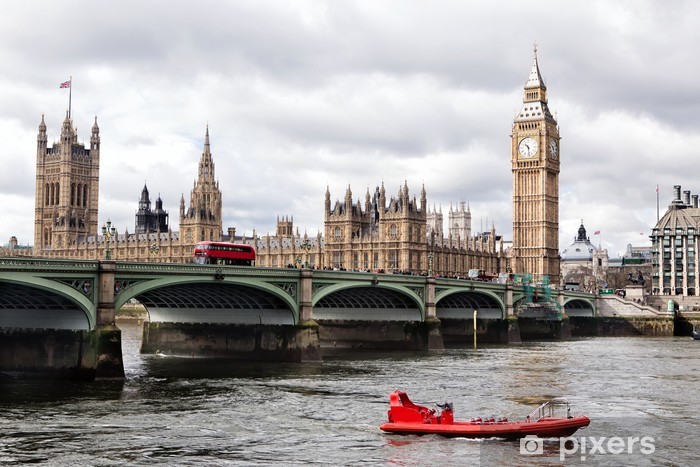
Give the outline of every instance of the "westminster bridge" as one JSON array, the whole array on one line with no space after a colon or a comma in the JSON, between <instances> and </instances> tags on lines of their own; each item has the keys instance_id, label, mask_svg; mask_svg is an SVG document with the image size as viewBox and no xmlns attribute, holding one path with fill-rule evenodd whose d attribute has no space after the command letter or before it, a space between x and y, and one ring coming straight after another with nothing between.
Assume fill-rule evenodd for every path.
<instances>
[{"instance_id":1,"label":"westminster bridge","mask_svg":"<svg viewBox=\"0 0 700 467\"><path fill-rule=\"evenodd\" d=\"M531 288L527 286L421 276L286 268L266 268L163 263L58 260L0 257L0 372L17 373L51 370L59 377L76 372L77 377L123 377L120 332L115 323L115 311L134 298L144 305L149 315L143 329L142 353L166 352L171 354L299 361L320 360L323 352L335 349L440 349L447 345L469 342L474 333L481 342L520 342L523 330L522 304L544 299L545 293L560 313L539 318L537 326L524 326L546 338L563 337L561 323L569 317L595 317L597 300L593 294Z\"/></svg>"}]
</instances>

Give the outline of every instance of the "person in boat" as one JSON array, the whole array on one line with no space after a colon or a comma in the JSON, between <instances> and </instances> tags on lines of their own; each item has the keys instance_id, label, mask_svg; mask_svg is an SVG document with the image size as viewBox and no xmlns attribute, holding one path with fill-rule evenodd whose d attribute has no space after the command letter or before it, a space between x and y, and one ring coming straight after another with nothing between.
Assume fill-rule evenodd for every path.
<instances>
[{"instance_id":1,"label":"person in boat","mask_svg":"<svg viewBox=\"0 0 700 467\"><path fill-rule=\"evenodd\" d=\"M449 402L445 402L444 404L435 404L441 409L441 413L439 417L439 423L444 424L453 424L454 419L453 404Z\"/></svg>"}]
</instances>

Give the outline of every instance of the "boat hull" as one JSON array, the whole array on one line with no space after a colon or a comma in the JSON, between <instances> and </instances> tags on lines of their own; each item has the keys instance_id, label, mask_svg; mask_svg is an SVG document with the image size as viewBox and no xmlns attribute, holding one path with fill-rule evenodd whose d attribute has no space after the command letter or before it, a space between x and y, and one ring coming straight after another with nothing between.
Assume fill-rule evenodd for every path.
<instances>
[{"instance_id":1,"label":"boat hull","mask_svg":"<svg viewBox=\"0 0 700 467\"><path fill-rule=\"evenodd\" d=\"M569 418L543 419L535 421L495 422L491 423L471 422L454 422L450 424L440 424L413 422L389 422L381 425L380 429L385 432L397 434L414 434L418 435L433 434L449 437L517 439L535 435L542 438L570 436L578 430L589 425L590 421L585 415Z\"/></svg>"}]
</instances>

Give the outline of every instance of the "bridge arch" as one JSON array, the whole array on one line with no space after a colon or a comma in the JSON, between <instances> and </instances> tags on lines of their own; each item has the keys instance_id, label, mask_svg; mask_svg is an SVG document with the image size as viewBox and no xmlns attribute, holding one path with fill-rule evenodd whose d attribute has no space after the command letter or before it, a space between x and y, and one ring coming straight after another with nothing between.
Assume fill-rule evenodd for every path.
<instances>
[{"instance_id":1,"label":"bridge arch","mask_svg":"<svg viewBox=\"0 0 700 467\"><path fill-rule=\"evenodd\" d=\"M416 291L403 286L391 283L382 283L374 285L360 284L341 284L325 285L314 294L312 301L314 319L332 319L374 321L425 321L425 311L424 300Z\"/></svg>"},{"instance_id":2,"label":"bridge arch","mask_svg":"<svg viewBox=\"0 0 700 467\"><path fill-rule=\"evenodd\" d=\"M122 290L115 299L115 308L118 309L132 298L139 300L147 309L151 322L175 322L241 324L297 324L299 320L299 306L294 295L298 289L298 285L291 283L287 291L275 285L246 278L230 276L217 280L202 276L193 277L169 277L140 281Z\"/></svg>"},{"instance_id":3,"label":"bridge arch","mask_svg":"<svg viewBox=\"0 0 700 467\"><path fill-rule=\"evenodd\" d=\"M94 280L89 280L90 287L85 290L87 294L80 291L68 284L35 276L27 277L20 273L7 274L3 272L0 276L0 328L68 329L73 330L88 330L93 329L96 323L96 315L95 306L91 299L96 293L93 286Z\"/></svg>"},{"instance_id":4,"label":"bridge arch","mask_svg":"<svg viewBox=\"0 0 700 467\"><path fill-rule=\"evenodd\" d=\"M565 299L564 304L564 311L567 316L572 317L591 317L595 316L595 306L594 301L576 297L574 298Z\"/></svg>"},{"instance_id":5,"label":"bridge arch","mask_svg":"<svg viewBox=\"0 0 700 467\"><path fill-rule=\"evenodd\" d=\"M489 290L467 290L455 288L442 291L436 295L436 315L438 319L471 319L473 316L473 311L477 309L477 317L481 319L503 319L505 316L505 306L501 297L497 294Z\"/></svg>"}]
</instances>

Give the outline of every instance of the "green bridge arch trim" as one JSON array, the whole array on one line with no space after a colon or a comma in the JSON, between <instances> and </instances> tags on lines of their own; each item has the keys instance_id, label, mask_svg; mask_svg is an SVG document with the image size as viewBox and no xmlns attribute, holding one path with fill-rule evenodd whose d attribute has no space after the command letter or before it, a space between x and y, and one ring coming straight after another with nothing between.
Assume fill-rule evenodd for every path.
<instances>
[{"instance_id":1,"label":"green bridge arch trim","mask_svg":"<svg viewBox=\"0 0 700 467\"><path fill-rule=\"evenodd\" d=\"M597 315L596 306L596 300L594 296L587 295L585 296L576 295L572 296L566 293L562 293L563 299L563 307L568 303L579 301L587 303L593 311L593 315L596 316ZM527 296L524 291L513 292L513 305L516 306Z\"/></svg>"},{"instance_id":2,"label":"green bridge arch trim","mask_svg":"<svg viewBox=\"0 0 700 467\"><path fill-rule=\"evenodd\" d=\"M426 315L424 298L417 293L409 286L399 285L395 283L383 281L379 283L371 286L380 289L386 289L395 291L407 297L416 304L421 316L421 320L425 321ZM339 291L357 288L364 288L370 286L368 283L349 282L338 283L325 285L313 293L312 302L312 307L315 307L318 302L325 297ZM425 294L424 286L421 290ZM317 281L316 285L320 285Z\"/></svg>"},{"instance_id":3,"label":"green bridge arch trim","mask_svg":"<svg viewBox=\"0 0 700 467\"><path fill-rule=\"evenodd\" d=\"M89 296L74 288L60 281L58 277L54 278L49 278L41 277L31 273L0 273L0 282L12 283L56 294L68 299L76 305L86 316L89 325L89 329L94 329L96 325L97 317L96 301L95 297L96 291L97 276L93 275L76 278L82 280L86 279L91 281L91 288Z\"/></svg>"},{"instance_id":4,"label":"green bridge arch trim","mask_svg":"<svg viewBox=\"0 0 700 467\"><path fill-rule=\"evenodd\" d=\"M293 316L294 323L299 323L299 307L298 300L293 297L277 285L279 282L277 279L274 283L261 281L259 278L254 278L231 276L227 276L220 280L216 280L206 276L199 276L179 277L165 277L150 279L140 280L132 285L125 288L119 294L115 296L115 309L117 310L123 306L128 300L149 291L170 286L182 284L222 284L241 285L264 291L277 297L287 304ZM296 286L298 295L299 283L291 281L288 284ZM114 280L120 280L125 281L129 279L118 277Z\"/></svg>"}]
</instances>

